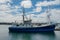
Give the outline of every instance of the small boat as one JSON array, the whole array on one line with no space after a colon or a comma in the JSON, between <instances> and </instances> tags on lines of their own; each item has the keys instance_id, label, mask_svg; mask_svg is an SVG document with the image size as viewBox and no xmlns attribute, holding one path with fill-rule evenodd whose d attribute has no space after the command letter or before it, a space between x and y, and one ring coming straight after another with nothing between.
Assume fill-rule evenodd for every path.
<instances>
[{"instance_id":1,"label":"small boat","mask_svg":"<svg viewBox=\"0 0 60 40\"><path fill-rule=\"evenodd\" d=\"M24 20L24 10L23 12L23 23L19 24L20 25L16 24L15 24L10 27L9 28L9 32L53 32L55 29L55 24L52 24L50 21L49 24L43 25L34 25L32 24L32 20L31 19L29 20ZM47 16L48 18L50 17L48 16Z\"/></svg>"}]
</instances>

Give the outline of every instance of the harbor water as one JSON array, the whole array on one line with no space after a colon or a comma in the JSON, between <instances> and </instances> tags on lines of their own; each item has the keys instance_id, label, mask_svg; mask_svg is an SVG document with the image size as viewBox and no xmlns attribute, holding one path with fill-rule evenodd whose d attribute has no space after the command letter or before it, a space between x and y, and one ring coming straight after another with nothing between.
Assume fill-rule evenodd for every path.
<instances>
[{"instance_id":1,"label":"harbor water","mask_svg":"<svg viewBox=\"0 0 60 40\"><path fill-rule=\"evenodd\" d=\"M0 40L60 40L60 31L56 31L47 33L46 32L34 33L13 33L9 32L8 27L12 26L10 25L0 25Z\"/></svg>"}]
</instances>

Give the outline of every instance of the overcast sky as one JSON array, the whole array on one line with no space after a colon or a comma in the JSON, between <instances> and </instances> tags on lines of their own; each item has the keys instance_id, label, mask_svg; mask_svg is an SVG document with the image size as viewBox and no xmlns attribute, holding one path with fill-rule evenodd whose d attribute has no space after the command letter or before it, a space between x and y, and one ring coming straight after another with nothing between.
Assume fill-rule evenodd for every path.
<instances>
[{"instance_id":1,"label":"overcast sky","mask_svg":"<svg viewBox=\"0 0 60 40\"><path fill-rule=\"evenodd\" d=\"M53 21L53 22L60 22L60 0L0 0L0 22L14 22L15 20L19 22L21 22L22 21L22 13L23 11L22 8L24 8L24 10L27 17L32 19L32 22L47 22L49 20L47 19L47 15L49 15L50 14L50 19L51 19L51 21ZM48 13L46 12L49 9L49 12ZM48 13L50 13L48 14ZM31 16L31 17L30 17Z\"/></svg>"}]
</instances>

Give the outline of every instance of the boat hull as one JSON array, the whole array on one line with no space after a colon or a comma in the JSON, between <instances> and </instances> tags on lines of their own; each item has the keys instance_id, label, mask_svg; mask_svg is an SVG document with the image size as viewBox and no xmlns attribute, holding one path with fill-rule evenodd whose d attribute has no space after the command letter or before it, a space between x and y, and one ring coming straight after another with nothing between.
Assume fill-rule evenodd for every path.
<instances>
[{"instance_id":1,"label":"boat hull","mask_svg":"<svg viewBox=\"0 0 60 40\"><path fill-rule=\"evenodd\" d=\"M36 27L26 28L14 27L9 27L9 32L53 32L55 29L55 25L51 25L47 26L41 27Z\"/></svg>"}]
</instances>

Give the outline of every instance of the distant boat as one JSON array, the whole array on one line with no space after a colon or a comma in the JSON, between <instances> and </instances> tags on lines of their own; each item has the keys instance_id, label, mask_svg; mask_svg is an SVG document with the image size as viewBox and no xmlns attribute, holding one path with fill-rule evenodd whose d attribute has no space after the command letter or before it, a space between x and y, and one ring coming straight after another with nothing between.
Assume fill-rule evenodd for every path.
<instances>
[{"instance_id":1,"label":"distant boat","mask_svg":"<svg viewBox=\"0 0 60 40\"><path fill-rule=\"evenodd\" d=\"M16 25L13 25L11 27L9 27L9 30L10 32L53 32L55 30L55 24L51 24L50 19L49 19L49 23L45 25L34 25L32 24L32 20L31 19L30 20L24 20L24 11L23 11L23 16L22 17L23 17L23 23L20 24L19 26L17 23ZM47 16L49 18L49 16ZM24 9L23 9L24 10Z\"/></svg>"}]
</instances>

